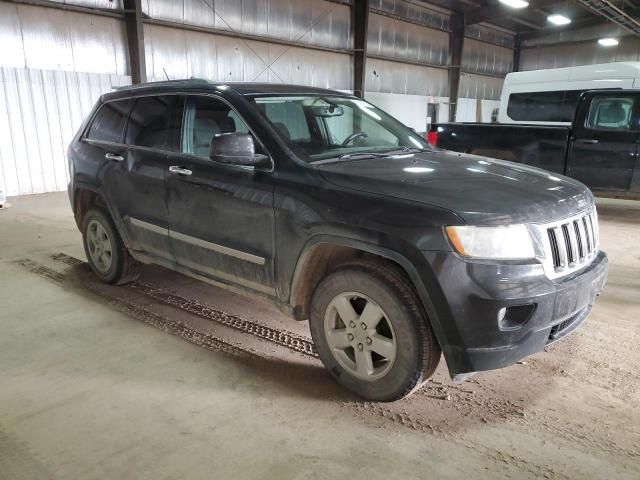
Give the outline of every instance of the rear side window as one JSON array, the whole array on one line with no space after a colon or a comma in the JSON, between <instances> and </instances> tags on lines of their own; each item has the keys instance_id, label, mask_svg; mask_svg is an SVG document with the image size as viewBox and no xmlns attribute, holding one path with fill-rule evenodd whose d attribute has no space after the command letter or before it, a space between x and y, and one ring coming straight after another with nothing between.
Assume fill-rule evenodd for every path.
<instances>
[{"instance_id":1,"label":"rear side window","mask_svg":"<svg viewBox=\"0 0 640 480\"><path fill-rule=\"evenodd\" d=\"M181 125L184 97L177 95L167 95L163 96L153 96L137 98L128 121L125 144L176 152L179 150L181 129Z\"/></svg>"},{"instance_id":2,"label":"rear side window","mask_svg":"<svg viewBox=\"0 0 640 480\"><path fill-rule=\"evenodd\" d=\"M615 98L595 98L591 105L588 118L586 123L586 127L591 129L606 130L628 130L632 128L631 123L634 101L632 97L617 97Z\"/></svg>"},{"instance_id":3,"label":"rear side window","mask_svg":"<svg viewBox=\"0 0 640 480\"><path fill-rule=\"evenodd\" d=\"M571 122L577 105L578 100L582 91L578 90L571 90L567 91L529 92L511 94L508 101L507 114L512 120L521 121Z\"/></svg>"},{"instance_id":4,"label":"rear side window","mask_svg":"<svg viewBox=\"0 0 640 480\"><path fill-rule=\"evenodd\" d=\"M120 100L106 103L100 107L87 133L87 138L92 140L118 143L122 143L122 137L130 104L130 100Z\"/></svg>"}]
</instances>

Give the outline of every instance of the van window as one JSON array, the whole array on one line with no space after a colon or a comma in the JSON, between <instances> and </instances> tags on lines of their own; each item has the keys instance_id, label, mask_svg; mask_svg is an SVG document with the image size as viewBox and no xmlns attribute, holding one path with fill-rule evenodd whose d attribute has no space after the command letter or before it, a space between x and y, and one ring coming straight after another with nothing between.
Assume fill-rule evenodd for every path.
<instances>
[{"instance_id":1,"label":"van window","mask_svg":"<svg viewBox=\"0 0 640 480\"><path fill-rule=\"evenodd\" d=\"M631 129L631 122L634 100L630 97L616 97L612 98L594 98L592 102L586 124L586 127L591 129L622 130L627 130Z\"/></svg>"},{"instance_id":2,"label":"van window","mask_svg":"<svg viewBox=\"0 0 640 480\"><path fill-rule=\"evenodd\" d=\"M181 123L183 106L183 97L178 95L164 95L143 97L136 99L127 125L126 144L177 152L180 144Z\"/></svg>"},{"instance_id":3,"label":"van window","mask_svg":"<svg viewBox=\"0 0 640 480\"><path fill-rule=\"evenodd\" d=\"M128 100L121 100L108 102L102 105L98 111L86 135L88 139L99 141L118 143L122 143L122 137L131 102Z\"/></svg>"},{"instance_id":4,"label":"van window","mask_svg":"<svg viewBox=\"0 0 640 480\"><path fill-rule=\"evenodd\" d=\"M507 114L512 120L521 121L571 122L582 90L569 90L567 91L527 92L510 94L507 109Z\"/></svg>"}]
</instances>

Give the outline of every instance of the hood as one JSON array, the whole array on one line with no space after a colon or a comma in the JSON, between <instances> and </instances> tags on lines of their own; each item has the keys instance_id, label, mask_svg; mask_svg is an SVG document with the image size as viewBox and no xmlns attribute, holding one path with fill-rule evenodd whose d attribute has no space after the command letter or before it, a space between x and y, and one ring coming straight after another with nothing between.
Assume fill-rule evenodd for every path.
<instances>
[{"instance_id":1,"label":"hood","mask_svg":"<svg viewBox=\"0 0 640 480\"><path fill-rule=\"evenodd\" d=\"M327 181L339 187L409 200L440 207L454 212L469 224L479 225L519 223L544 223L570 216L586 209L594 204L593 196L585 185L567 177L522 164L441 150L420 153L395 155L383 158L337 161L316 166Z\"/></svg>"}]
</instances>

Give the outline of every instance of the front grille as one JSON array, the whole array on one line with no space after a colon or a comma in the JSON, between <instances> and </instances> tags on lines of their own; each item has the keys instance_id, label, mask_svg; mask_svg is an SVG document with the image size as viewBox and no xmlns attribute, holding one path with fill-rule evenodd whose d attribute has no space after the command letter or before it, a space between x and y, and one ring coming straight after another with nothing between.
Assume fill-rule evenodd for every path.
<instances>
[{"instance_id":1,"label":"front grille","mask_svg":"<svg viewBox=\"0 0 640 480\"><path fill-rule=\"evenodd\" d=\"M598 233L597 214L595 208L593 210L562 221L551 224L545 226L548 240L545 246L547 261L547 275L553 278L571 273L587 265L597 255L598 247Z\"/></svg>"}]
</instances>

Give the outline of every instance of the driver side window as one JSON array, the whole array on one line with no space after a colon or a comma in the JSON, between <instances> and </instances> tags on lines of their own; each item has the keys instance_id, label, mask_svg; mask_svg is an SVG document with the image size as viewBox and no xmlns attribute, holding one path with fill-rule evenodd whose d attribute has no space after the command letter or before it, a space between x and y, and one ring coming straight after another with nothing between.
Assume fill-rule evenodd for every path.
<instances>
[{"instance_id":1,"label":"driver side window","mask_svg":"<svg viewBox=\"0 0 640 480\"><path fill-rule=\"evenodd\" d=\"M599 98L594 98L590 108L589 115L586 124L587 128L599 130L628 130L632 128L631 123L634 101L634 97L618 97L610 98L603 97Z\"/></svg>"},{"instance_id":2,"label":"driver side window","mask_svg":"<svg viewBox=\"0 0 640 480\"><path fill-rule=\"evenodd\" d=\"M215 141L215 135L227 133L249 133L248 127L238 114L224 102L214 97L194 95L187 97L187 106L185 112L181 152L209 159L210 144Z\"/></svg>"}]
</instances>

